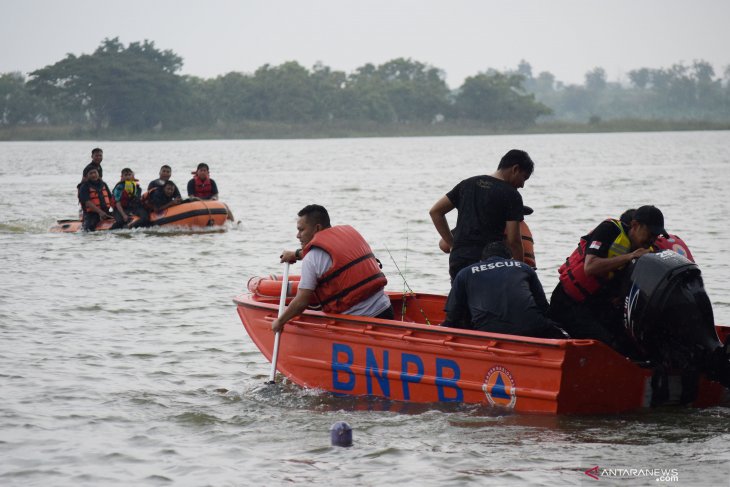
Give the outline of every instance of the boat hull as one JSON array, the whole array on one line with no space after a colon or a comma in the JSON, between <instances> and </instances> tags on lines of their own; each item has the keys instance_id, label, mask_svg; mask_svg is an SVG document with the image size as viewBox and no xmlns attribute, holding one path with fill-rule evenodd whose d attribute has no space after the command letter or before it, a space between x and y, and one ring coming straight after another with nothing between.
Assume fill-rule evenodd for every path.
<instances>
[{"instance_id":1,"label":"boat hull","mask_svg":"<svg viewBox=\"0 0 730 487\"><path fill-rule=\"evenodd\" d=\"M427 316L432 324L443 321L444 296L420 294L406 297L407 309L403 321L341 315L329 315L315 311L307 311L287 324L281 338L277 366L278 371L300 386L321 389L339 394L374 396L400 401L427 403L438 402L458 402L489 405L509 411L549 414L597 414L626 412L650 406L652 401L652 370L632 362L596 340L550 340L455 329L417 323ZM234 299L240 317L248 334L267 359L271 361L274 339L270 326L277 313L276 301L270 298L263 299L251 294L243 294ZM693 406L719 405L727 392L720 384L700 378ZM403 298L401 294L389 293L399 316ZM672 392L677 402L682 394L680 390Z\"/></svg>"},{"instance_id":2,"label":"boat hull","mask_svg":"<svg viewBox=\"0 0 730 487\"><path fill-rule=\"evenodd\" d=\"M214 201L193 201L180 204L159 212L150 212L150 221L149 226L172 226L189 228L219 226L224 225L228 216L228 209L224 202ZM49 229L53 232L72 233L82 230L82 220L62 220ZM110 230L115 220L102 220L96 228L97 231Z\"/></svg>"}]
</instances>

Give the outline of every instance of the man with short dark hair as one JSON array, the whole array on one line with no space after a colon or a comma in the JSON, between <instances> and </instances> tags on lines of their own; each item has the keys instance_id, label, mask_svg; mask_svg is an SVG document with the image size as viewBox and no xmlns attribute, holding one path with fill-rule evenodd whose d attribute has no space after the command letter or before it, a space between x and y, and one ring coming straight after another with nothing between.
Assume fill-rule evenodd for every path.
<instances>
[{"instance_id":1,"label":"man with short dark hair","mask_svg":"<svg viewBox=\"0 0 730 487\"><path fill-rule=\"evenodd\" d=\"M94 148L91 152L91 161L83 170L82 175L82 179L81 183L86 182L88 175L89 170L96 169L98 173L99 179L103 179L103 170L101 164L103 157L103 150L100 148Z\"/></svg>"},{"instance_id":2,"label":"man with short dark hair","mask_svg":"<svg viewBox=\"0 0 730 487\"><path fill-rule=\"evenodd\" d=\"M209 176L209 166L205 163L199 163L195 172L193 172L194 177L188 181L187 189L188 197L204 200L218 200L218 190L216 182L211 178Z\"/></svg>"},{"instance_id":3,"label":"man with short dark hair","mask_svg":"<svg viewBox=\"0 0 730 487\"><path fill-rule=\"evenodd\" d=\"M168 208L181 204L182 202L181 198L175 196L175 191L176 187L174 183L168 180L164 183L163 187L157 189L150 193L148 201L154 212L160 212Z\"/></svg>"},{"instance_id":4,"label":"man with short dark hair","mask_svg":"<svg viewBox=\"0 0 730 487\"><path fill-rule=\"evenodd\" d=\"M159 178L150 182L147 189L149 191L156 188L162 188L166 182L170 180L172 172L171 166L166 164L162 165L159 171ZM175 187L174 198L181 198L181 194L177 186L173 184Z\"/></svg>"},{"instance_id":5,"label":"man with short dark hair","mask_svg":"<svg viewBox=\"0 0 730 487\"><path fill-rule=\"evenodd\" d=\"M448 193L436 202L429 212L434 225L450 250L449 269L452 281L461 269L480 260L482 249L491 242L505 240L515 260L524 261L524 255L520 230L520 222L524 219L522 198L516 189L522 188L534 170L534 163L526 151L514 149L507 152L502 158L495 173L468 178L460 182ZM458 212L457 223L453 235L445 215L456 208Z\"/></svg>"},{"instance_id":6,"label":"man with short dark hair","mask_svg":"<svg viewBox=\"0 0 730 487\"><path fill-rule=\"evenodd\" d=\"M323 311L328 313L367 316L393 320L394 314L390 300L384 291L387 280L369 245L355 229L347 225L331 226L328 211L322 205L308 205L298 212L297 237L303 247L294 251L283 251L280 262L294 262L302 259L302 271L296 295L281 316L272 322L272 330L279 333L286 322L303 312L314 297L321 304Z\"/></svg>"},{"instance_id":7,"label":"man with short dark hair","mask_svg":"<svg viewBox=\"0 0 730 487\"><path fill-rule=\"evenodd\" d=\"M121 179L112 190L115 202L115 213L118 212L122 219L126 224L127 228L141 227L147 225L149 217L148 212L143 208L143 204L141 200L141 189L131 168L123 168L121 172ZM133 214L139 217L134 223L132 220Z\"/></svg>"},{"instance_id":8,"label":"man with short dark hair","mask_svg":"<svg viewBox=\"0 0 730 487\"><path fill-rule=\"evenodd\" d=\"M572 337L598 339L626 355L632 354L632 348L623 330L623 290L621 286L621 273L629 262L651 252L650 247L658 235L665 234L663 213L655 206L645 205L626 215L628 223L617 219L606 219L589 233L581 238L577 248L559 269L559 282L552 294L549 316L563 326Z\"/></svg>"},{"instance_id":9,"label":"man with short dark hair","mask_svg":"<svg viewBox=\"0 0 730 487\"><path fill-rule=\"evenodd\" d=\"M548 303L542 286L534 270L526 263L511 259L510 251L501 240L486 245L482 254L482 260L462 269L453 281L445 309L447 316L443 326L472 329L489 332L546 338L565 338L569 337L556 324L546 317Z\"/></svg>"},{"instance_id":10,"label":"man with short dark hair","mask_svg":"<svg viewBox=\"0 0 730 487\"><path fill-rule=\"evenodd\" d=\"M124 223L119 212L111 212L115 205L115 201L112 193L104 181L99 176L97 168L90 168L87 174L87 181L81 184L79 188L79 200L83 209L83 229L86 231L95 231L97 226L101 220L111 219L115 219L115 223L111 228L113 229L120 228Z\"/></svg>"}]
</instances>

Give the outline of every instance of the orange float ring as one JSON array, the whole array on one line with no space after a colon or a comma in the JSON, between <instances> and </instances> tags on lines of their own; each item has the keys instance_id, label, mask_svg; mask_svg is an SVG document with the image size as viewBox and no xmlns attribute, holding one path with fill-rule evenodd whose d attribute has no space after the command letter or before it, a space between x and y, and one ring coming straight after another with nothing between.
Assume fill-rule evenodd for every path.
<instances>
[{"instance_id":1,"label":"orange float ring","mask_svg":"<svg viewBox=\"0 0 730 487\"><path fill-rule=\"evenodd\" d=\"M273 275L266 277L259 276L250 278L246 286L250 292L260 297L273 298L279 298L281 295L283 282L281 276ZM290 276L287 285L287 289L286 293L287 297L294 297L297 293L300 276L296 275Z\"/></svg>"}]
</instances>

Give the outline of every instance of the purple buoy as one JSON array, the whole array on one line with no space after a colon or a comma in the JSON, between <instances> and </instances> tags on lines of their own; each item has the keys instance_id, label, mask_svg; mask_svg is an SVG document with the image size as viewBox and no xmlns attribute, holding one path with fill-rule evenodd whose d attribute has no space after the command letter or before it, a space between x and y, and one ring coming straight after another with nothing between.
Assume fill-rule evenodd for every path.
<instances>
[{"instance_id":1,"label":"purple buoy","mask_svg":"<svg viewBox=\"0 0 730 487\"><path fill-rule=\"evenodd\" d=\"M345 422L341 421L333 424L330 429L331 437L331 445L334 446L347 447L352 446L352 428Z\"/></svg>"}]
</instances>

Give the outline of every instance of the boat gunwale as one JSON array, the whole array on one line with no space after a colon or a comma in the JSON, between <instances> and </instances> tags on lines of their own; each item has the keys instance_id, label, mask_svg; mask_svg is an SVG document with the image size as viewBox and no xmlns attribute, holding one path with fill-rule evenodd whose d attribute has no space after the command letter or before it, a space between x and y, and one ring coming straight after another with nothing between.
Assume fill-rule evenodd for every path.
<instances>
[{"instance_id":1,"label":"boat gunwale","mask_svg":"<svg viewBox=\"0 0 730 487\"><path fill-rule=\"evenodd\" d=\"M300 315L326 319L358 325L373 325L396 329L412 329L425 332L479 340L491 340L504 343L512 343L531 346L536 346L555 349L566 349L572 346L588 346L601 343L599 341L590 339L550 339L503 334L456 328L444 327L437 325L428 325L420 323L381 319L372 317L351 315L333 314L307 309ZM246 296L252 297L254 293L243 293L233 298L233 302L240 306L256 309L267 309L276 312L278 311L278 303L259 301L253 299L245 299ZM396 292L388 292L389 296L397 296L403 294ZM419 293L418 296L441 296L431 294ZM448 342L442 346L449 346Z\"/></svg>"}]
</instances>

